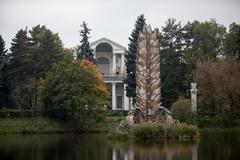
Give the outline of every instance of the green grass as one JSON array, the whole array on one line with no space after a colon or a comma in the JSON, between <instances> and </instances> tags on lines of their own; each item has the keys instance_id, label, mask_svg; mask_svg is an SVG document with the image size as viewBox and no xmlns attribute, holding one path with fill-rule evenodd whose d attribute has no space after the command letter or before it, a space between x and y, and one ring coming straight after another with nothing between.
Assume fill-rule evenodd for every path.
<instances>
[{"instance_id":1,"label":"green grass","mask_svg":"<svg viewBox=\"0 0 240 160\"><path fill-rule=\"evenodd\" d=\"M108 132L110 133L107 134L107 138L111 140L124 141L126 141L130 139L131 137L130 138L131 135L127 133L124 133L118 130L119 129L115 129Z\"/></svg>"},{"instance_id":2,"label":"green grass","mask_svg":"<svg viewBox=\"0 0 240 160\"><path fill-rule=\"evenodd\" d=\"M184 124L185 123L177 124L161 124L147 123L145 124L141 124L137 125L132 129L131 133L136 141L140 141L144 140L149 141L147 140L154 141L160 141L164 139L176 139L181 140L194 139L198 138L199 134L197 126Z\"/></svg>"},{"instance_id":3,"label":"green grass","mask_svg":"<svg viewBox=\"0 0 240 160\"><path fill-rule=\"evenodd\" d=\"M50 120L47 118L22 118L24 119L18 118L1 118L0 121L0 133L6 133L4 134L13 133L61 133L72 132L76 132L75 128L76 129L74 125L69 122L62 122ZM85 131L87 132L108 132L114 129L118 128L120 121L126 117L124 116L107 116L102 119L102 120L95 124L91 124L93 125Z\"/></svg>"},{"instance_id":4,"label":"green grass","mask_svg":"<svg viewBox=\"0 0 240 160\"><path fill-rule=\"evenodd\" d=\"M90 129L90 132L111 132L113 130L118 129L119 125L121 121L122 120L127 117L124 116L107 116L105 117L100 121L91 128L93 129Z\"/></svg>"},{"instance_id":5,"label":"green grass","mask_svg":"<svg viewBox=\"0 0 240 160\"><path fill-rule=\"evenodd\" d=\"M168 140L178 140L183 141L194 140L198 139L199 135L199 132L197 126L193 125L189 125L181 123L182 124L163 124L149 123L145 123L143 124L139 124L134 126L132 130L127 134L120 131L116 129L111 132L109 132L108 137L110 139L120 140L127 139L131 139L137 142L149 141L158 142Z\"/></svg>"},{"instance_id":6,"label":"green grass","mask_svg":"<svg viewBox=\"0 0 240 160\"><path fill-rule=\"evenodd\" d=\"M58 121L52 121L46 118L29 118L19 119L15 119L3 118L5 119L0 119L0 133L53 133L70 132L74 130L71 126L72 125L66 125L66 123L56 122Z\"/></svg>"}]
</instances>

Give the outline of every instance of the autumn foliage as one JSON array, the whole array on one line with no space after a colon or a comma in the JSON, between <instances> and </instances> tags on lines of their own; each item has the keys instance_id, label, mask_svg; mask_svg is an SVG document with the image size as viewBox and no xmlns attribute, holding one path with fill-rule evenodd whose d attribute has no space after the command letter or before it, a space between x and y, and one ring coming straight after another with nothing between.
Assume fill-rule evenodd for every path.
<instances>
[{"instance_id":1,"label":"autumn foliage","mask_svg":"<svg viewBox=\"0 0 240 160\"><path fill-rule=\"evenodd\" d=\"M240 64L232 58L225 58L227 59L220 60L216 62L208 61L202 63L198 63L197 68L195 74L195 79L198 84L199 101L198 102L200 112L207 112L215 114L226 122L228 122L235 118L239 117L240 113Z\"/></svg>"},{"instance_id":2,"label":"autumn foliage","mask_svg":"<svg viewBox=\"0 0 240 160\"><path fill-rule=\"evenodd\" d=\"M98 110L106 104L108 104L108 97L109 95L106 87L104 83L101 75L96 66L87 60L78 60L68 63L62 63L54 66L50 71L45 79L41 81L41 98L47 112L51 117L51 113L55 114L60 112L60 118L66 118L75 120L83 124L89 123L97 119L98 115Z\"/></svg>"}]
</instances>

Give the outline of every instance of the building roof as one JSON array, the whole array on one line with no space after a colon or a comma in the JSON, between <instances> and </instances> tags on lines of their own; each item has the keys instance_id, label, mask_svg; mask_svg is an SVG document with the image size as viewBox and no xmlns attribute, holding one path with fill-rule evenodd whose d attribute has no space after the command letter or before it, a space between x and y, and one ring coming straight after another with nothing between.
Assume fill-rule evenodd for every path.
<instances>
[{"instance_id":1,"label":"building roof","mask_svg":"<svg viewBox=\"0 0 240 160\"><path fill-rule=\"evenodd\" d=\"M118 43L107 38L103 37L104 38L101 38L91 43L90 44L91 48L96 48L97 45L104 42L107 43L108 43L115 49L120 49L124 50L127 48L122 45Z\"/></svg>"}]
</instances>

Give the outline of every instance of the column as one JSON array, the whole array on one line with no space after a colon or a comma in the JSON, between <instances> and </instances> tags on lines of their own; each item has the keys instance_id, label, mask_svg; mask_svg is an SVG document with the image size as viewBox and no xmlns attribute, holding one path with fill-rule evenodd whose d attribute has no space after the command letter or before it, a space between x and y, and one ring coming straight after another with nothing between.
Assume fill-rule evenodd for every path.
<instances>
[{"instance_id":1,"label":"column","mask_svg":"<svg viewBox=\"0 0 240 160\"><path fill-rule=\"evenodd\" d=\"M124 54L121 54L121 73L123 76L124 72Z\"/></svg>"},{"instance_id":2,"label":"column","mask_svg":"<svg viewBox=\"0 0 240 160\"><path fill-rule=\"evenodd\" d=\"M116 54L113 53L112 64L112 74L115 75L116 73Z\"/></svg>"},{"instance_id":3,"label":"column","mask_svg":"<svg viewBox=\"0 0 240 160\"><path fill-rule=\"evenodd\" d=\"M127 96L126 95L126 84L124 84L124 94L123 92L124 96L123 95L124 103L124 110L129 110L129 100Z\"/></svg>"},{"instance_id":4,"label":"column","mask_svg":"<svg viewBox=\"0 0 240 160\"><path fill-rule=\"evenodd\" d=\"M116 110L116 84L114 81L112 84L112 110Z\"/></svg>"}]
</instances>

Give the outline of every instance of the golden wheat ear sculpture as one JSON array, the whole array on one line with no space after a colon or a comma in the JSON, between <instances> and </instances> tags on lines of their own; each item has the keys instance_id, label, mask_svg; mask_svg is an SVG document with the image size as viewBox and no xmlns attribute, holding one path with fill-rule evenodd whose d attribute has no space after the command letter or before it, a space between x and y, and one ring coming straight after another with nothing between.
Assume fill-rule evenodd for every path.
<instances>
[{"instance_id":1,"label":"golden wheat ear sculpture","mask_svg":"<svg viewBox=\"0 0 240 160\"><path fill-rule=\"evenodd\" d=\"M172 118L171 112L168 109L161 106L161 94L160 63L160 48L156 31L152 31L150 26L144 26L143 31L139 33L137 48L136 59L136 107L129 112L126 119L122 120L120 124L119 129L124 132L129 132L132 127L136 124L148 122L161 123L170 123L172 124L177 122Z\"/></svg>"},{"instance_id":2,"label":"golden wheat ear sculpture","mask_svg":"<svg viewBox=\"0 0 240 160\"><path fill-rule=\"evenodd\" d=\"M160 49L158 40L156 32L152 31L150 25L144 27L142 32L140 32L138 42L136 60L136 107L138 107L145 111L146 110L151 110L157 107L161 107L161 95L160 82L161 84L160 77Z\"/></svg>"}]
</instances>

